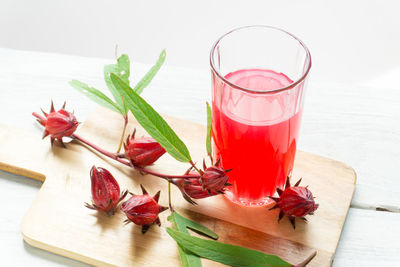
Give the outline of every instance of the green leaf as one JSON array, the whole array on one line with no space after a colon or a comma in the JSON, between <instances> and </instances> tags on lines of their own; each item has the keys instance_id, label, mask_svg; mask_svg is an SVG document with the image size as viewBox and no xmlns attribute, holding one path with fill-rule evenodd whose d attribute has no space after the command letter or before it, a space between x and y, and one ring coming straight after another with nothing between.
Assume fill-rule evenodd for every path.
<instances>
[{"instance_id":1,"label":"green leaf","mask_svg":"<svg viewBox=\"0 0 400 267\"><path fill-rule=\"evenodd\" d=\"M129 85L130 71L130 60L128 55L124 54L122 54L117 60L117 73L113 72L117 75L126 83Z\"/></svg>"},{"instance_id":2,"label":"green leaf","mask_svg":"<svg viewBox=\"0 0 400 267\"><path fill-rule=\"evenodd\" d=\"M166 56L166 53L164 49L159 56L159 57L156 63L155 64L146 74L138 83L134 88L133 90L138 94L141 94L144 89L145 88L146 88L157 73L163 64L165 60Z\"/></svg>"},{"instance_id":3,"label":"green leaf","mask_svg":"<svg viewBox=\"0 0 400 267\"><path fill-rule=\"evenodd\" d=\"M265 254L261 252L238 246L222 243L217 241L201 239L178 231L167 227L167 231L170 236L175 239L177 243L187 250L201 257L205 258L231 266L246 267L250 266L253 267L263 267L292 266L291 264L274 255Z\"/></svg>"},{"instance_id":4,"label":"green leaf","mask_svg":"<svg viewBox=\"0 0 400 267\"><path fill-rule=\"evenodd\" d=\"M97 103L118 113L122 113L123 112L116 103L115 103L100 91L99 90L92 87L90 87L86 84L77 80L72 80L69 84L74 88L88 97Z\"/></svg>"},{"instance_id":5,"label":"green leaf","mask_svg":"<svg viewBox=\"0 0 400 267\"><path fill-rule=\"evenodd\" d=\"M129 85L130 67L130 62L129 58L126 54L122 54L117 60L117 64L106 65L104 68L104 78L106 83L116 102L120 109L124 111L122 115L126 115L128 110L126 106L125 104L124 106L123 100L120 94L115 88L111 80L110 74L113 73L120 77L123 81Z\"/></svg>"},{"instance_id":6,"label":"green leaf","mask_svg":"<svg viewBox=\"0 0 400 267\"><path fill-rule=\"evenodd\" d=\"M211 108L208 102L206 102L207 108L207 129L206 146L207 154L211 155L212 151L211 142L211 131L212 117L212 113Z\"/></svg>"},{"instance_id":7,"label":"green leaf","mask_svg":"<svg viewBox=\"0 0 400 267\"><path fill-rule=\"evenodd\" d=\"M190 162L191 158L190 154L186 146L180 138L176 134L162 117L142 98L117 76L112 73L111 75L111 79L115 87L122 96L127 106L140 124L160 145L164 147L169 154L179 161L184 162Z\"/></svg>"},{"instance_id":8,"label":"green leaf","mask_svg":"<svg viewBox=\"0 0 400 267\"><path fill-rule=\"evenodd\" d=\"M214 232L208 228L200 224L182 216L176 212L173 212L168 218L168 220L172 222L176 222L177 226L176 228L181 232L188 233L187 229L185 228L188 228L200 234L204 235L213 239L218 239L218 235Z\"/></svg>"},{"instance_id":9,"label":"green leaf","mask_svg":"<svg viewBox=\"0 0 400 267\"><path fill-rule=\"evenodd\" d=\"M196 232L212 238L214 239L218 239L218 235L214 232L204 226L186 218L180 215L176 212L172 212L170 216L168 216L168 220L173 223L175 229L179 231L184 233L189 234L187 228L189 228ZM201 262L199 257L186 250L180 245L178 243L178 252L179 252L182 264L184 267L189 266L191 267L196 266L201 266Z\"/></svg>"},{"instance_id":10,"label":"green leaf","mask_svg":"<svg viewBox=\"0 0 400 267\"><path fill-rule=\"evenodd\" d=\"M200 257L191 253L191 252L185 250L181 245L177 244L178 246L178 251L180 256L181 262L183 267L201 267L201 262ZM174 212L167 218L170 222L172 222L176 230L177 229L185 233L189 233L188 232L186 228L181 222L178 225L177 218L177 214L178 213ZM184 217L180 216L181 217L183 218Z\"/></svg>"}]
</instances>

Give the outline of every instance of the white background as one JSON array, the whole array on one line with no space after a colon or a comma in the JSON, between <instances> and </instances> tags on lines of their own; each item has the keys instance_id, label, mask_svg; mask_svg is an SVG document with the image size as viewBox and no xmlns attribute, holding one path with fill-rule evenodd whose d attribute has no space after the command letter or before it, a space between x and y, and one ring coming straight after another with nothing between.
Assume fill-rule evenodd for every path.
<instances>
[{"instance_id":1,"label":"white background","mask_svg":"<svg viewBox=\"0 0 400 267\"><path fill-rule=\"evenodd\" d=\"M196 69L193 73L185 70L186 77L202 77L192 84L204 84L204 92L209 90L208 52L213 42L222 34L235 27L253 24L264 24L277 26L292 32L304 41L310 49L313 57L313 66L304 119L300 148L347 162L356 168L359 176L356 194L349 215L335 261L337 266L355 266L376 265L387 258L389 262L399 262L398 245L400 217L398 213L377 213L367 209L374 209L377 203L394 211L400 211L399 184L395 167L399 159L399 107L398 78L400 74L400 1L325 1L319 0L241 1L226 0L218 1L155 1L35 0L0 0L0 47L114 59L114 45L119 44L119 53L128 53L134 62L153 63L162 49L167 49L166 68L173 66ZM0 266L45 266L62 265L85 266L80 263L33 248L23 242L19 228L22 217L40 187L39 183L17 176L0 172L0 200L3 204L0 219ZM22 126L30 123L30 118L24 118L37 104L28 103L29 99L21 100L23 107L13 104L16 99L5 99L9 94L6 87L0 87L0 122ZM47 104L51 90L44 85L42 91L28 93L33 101ZM160 73L160 82L154 81L155 88L162 88L161 80L166 81L168 73L177 73L179 67L170 72ZM319 101L318 89L333 100L328 105ZM82 58L71 59L62 57L59 62L84 62ZM322 119L315 110L322 110L321 105L327 106L323 116L332 120ZM153 92L147 92L156 104L162 103ZM100 70L104 61L90 61L87 66L98 65ZM388 183L373 184L374 179L384 179ZM50 62L56 62L56 57L42 55ZM369 154L373 149L389 156ZM54 77L53 82L57 82L57 70L50 70ZM6 57L7 51L0 51L0 61ZM32 67L32 59L40 61L40 53L30 58ZM93 77L99 72L89 69L87 73ZM176 115L172 109L162 107L163 111ZM342 139L325 141L327 135ZM22 53L18 58L19 65L24 60ZM349 97L341 104L341 95ZM351 130L361 130L367 131L353 134ZM69 92L66 85L59 92ZM82 99L77 94L69 98ZM8 79L0 74L0 81ZM189 119L196 119L194 115L187 115ZM21 96L22 90L12 96ZM355 118L353 129L349 124ZM40 100L41 94L46 96L44 100Z\"/></svg>"},{"instance_id":2,"label":"white background","mask_svg":"<svg viewBox=\"0 0 400 267\"><path fill-rule=\"evenodd\" d=\"M272 1L264 0L256 1L252 0L242 1L229 0L213 1L209 0L195 1L150 1L116 0L112 1L96 0L34 0L0 0L0 46L21 49L55 52L94 57L113 58L115 45L119 44L120 52L128 53L136 62L151 63L163 48L167 49L169 65L208 69L208 55L211 45L219 36L233 28L245 25L256 24L274 25L285 29L301 38L309 47L312 53L314 64L312 72L314 81L362 83L383 75L400 66L400 36L399 1L393 0L351 0L286 0Z\"/></svg>"}]
</instances>

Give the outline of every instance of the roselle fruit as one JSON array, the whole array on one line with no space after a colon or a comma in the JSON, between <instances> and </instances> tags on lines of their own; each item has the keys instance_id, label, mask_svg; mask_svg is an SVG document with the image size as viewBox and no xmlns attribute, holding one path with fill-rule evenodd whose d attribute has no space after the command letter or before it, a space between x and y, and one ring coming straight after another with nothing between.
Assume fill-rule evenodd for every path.
<instances>
[{"instance_id":1,"label":"roselle fruit","mask_svg":"<svg viewBox=\"0 0 400 267\"><path fill-rule=\"evenodd\" d=\"M277 192L280 198L270 197L277 203L270 210L274 209L279 208L280 210L278 221L280 221L284 215L287 215L294 229L295 229L295 217L300 218L306 221L306 218L303 218L307 215L313 215L314 212L320 205L315 203L314 198L311 191L307 187L303 187L299 186L301 179L293 186L289 185L291 184L288 176L286 182L285 190L282 191L281 189L277 188Z\"/></svg>"},{"instance_id":2,"label":"roselle fruit","mask_svg":"<svg viewBox=\"0 0 400 267\"><path fill-rule=\"evenodd\" d=\"M126 142L124 145L125 152L124 157L130 160L133 165L140 166L147 166L152 164L162 156L166 151L157 141L150 137L144 137L135 139L135 135L136 129L131 136L127 138Z\"/></svg>"},{"instance_id":3,"label":"roselle fruit","mask_svg":"<svg viewBox=\"0 0 400 267\"><path fill-rule=\"evenodd\" d=\"M51 108L49 113L42 111L46 118L38 118L38 122L45 127L43 138L49 135L50 137L51 143L53 146L54 140L56 140L63 144L62 139L64 137L70 137L75 131L78 127L79 123L73 113L69 112L70 111L65 110L65 103L59 111L55 111L54 106L52 101L51 104Z\"/></svg>"},{"instance_id":4,"label":"roselle fruit","mask_svg":"<svg viewBox=\"0 0 400 267\"><path fill-rule=\"evenodd\" d=\"M126 195L128 191L124 191L121 195L120 192L120 188L118 183L109 171L103 168L93 166L90 171L91 185L92 200L93 204L91 205L85 202L85 206L89 208L106 212L109 215L113 215L118 204Z\"/></svg>"},{"instance_id":5,"label":"roselle fruit","mask_svg":"<svg viewBox=\"0 0 400 267\"><path fill-rule=\"evenodd\" d=\"M203 166L204 170L200 178L200 183L202 186L202 188L208 191L211 196L213 192L220 193L224 193L225 186L232 186L230 185L232 184L228 183L228 178L227 173L231 170L225 170L220 167L219 166L220 161L218 160L214 166L208 167L206 166L204 160L203 162Z\"/></svg>"},{"instance_id":6,"label":"roselle fruit","mask_svg":"<svg viewBox=\"0 0 400 267\"><path fill-rule=\"evenodd\" d=\"M154 224L161 226L161 223L159 218L159 214L169 208L165 207L158 204L160 194L159 190L152 198L141 184L141 188L143 193L144 194L140 195L131 194L133 195L126 201L121 204L121 209L126 215L128 219L124 222L132 222L138 225L142 226L142 234L146 233L149 228Z\"/></svg>"},{"instance_id":7,"label":"roselle fruit","mask_svg":"<svg viewBox=\"0 0 400 267\"><path fill-rule=\"evenodd\" d=\"M172 183L178 187L182 194L185 200L192 204L198 204L192 199L201 199L205 198L219 194L220 193L204 190L199 178L186 178L184 179L172 179L171 182ZM198 174L196 171L192 171L192 167L184 174L186 175L191 174L195 175Z\"/></svg>"}]
</instances>

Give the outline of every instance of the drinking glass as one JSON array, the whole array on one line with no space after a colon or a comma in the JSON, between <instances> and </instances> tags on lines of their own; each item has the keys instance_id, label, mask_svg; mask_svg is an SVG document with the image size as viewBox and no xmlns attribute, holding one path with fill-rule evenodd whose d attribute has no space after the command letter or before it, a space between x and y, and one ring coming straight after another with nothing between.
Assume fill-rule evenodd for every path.
<instances>
[{"instance_id":1,"label":"drinking glass","mask_svg":"<svg viewBox=\"0 0 400 267\"><path fill-rule=\"evenodd\" d=\"M221 166L225 169L233 169L228 173L229 182L233 186L228 186L225 195L230 200L243 206L261 206L268 205L271 201L269 196L274 196L277 188L284 189L286 177L291 175L293 167L297 145L307 79L311 66L311 58L309 50L302 41L293 35L279 28L268 26L247 26L230 31L218 39L211 49L210 58L212 77L212 129L214 161L220 160Z\"/></svg>"}]
</instances>

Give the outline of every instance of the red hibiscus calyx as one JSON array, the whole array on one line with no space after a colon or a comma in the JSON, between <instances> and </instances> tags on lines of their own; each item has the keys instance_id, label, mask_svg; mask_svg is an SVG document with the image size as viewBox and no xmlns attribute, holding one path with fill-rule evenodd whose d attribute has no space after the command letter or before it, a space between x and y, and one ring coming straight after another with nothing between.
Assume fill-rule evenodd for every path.
<instances>
[{"instance_id":1,"label":"red hibiscus calyx","mask_svg":"<svg viewBox=\"0 0 400 267\"><path fill-rule=\"evenodd\" d=\"M201 199L205 198L219 194L218 192L213 191L209 191L203 188L203 186L200 181L200 178L186 178L184 179L171 179L171 183L172 183L178 187L181 192L183 197L187 201L191 204L198 204L192 199ZM194 176L199 174L195 171L192 171L193 167L191 167L186 171L185 175L192 175Z\"/></svg>"},{"instance_id":2,"label":"red hibiscus calyx","mask_svg":"<svg viewBox=\"0 0 400 267\"><path fill-rule=\"evenodd\" d=\"M169 208L159 205L158 203L160 195L160 191L157 192L152 198L141 184L142 195L136 195L131 193L132 196L126 201L121 204L121 210L126 214L127 218L126 223L133 222L134 224L142 226L142 234L146 233L149 228L154 224L161 225L159 214Z\"/></svg>"},{"instance_id":3,"label":"red hibiscus calyx","mask_svg":"<svg viewBox=\"0 0 400 267\"><path fill-rule=\"evenodd\" d=\"M49 114L42 110L45 117L40 116L34 112L33 114L37 119L38 122L45 128L44 132L43 137L50 136L52 146L55 140L56 140L63 144L62 139L64 137L70 137L76 130L79 124L74 114L66 110L65 107L66 103L65 102L61 109L57 111L54 108L53 102L51 102L51 106Z\"/></svg>"},{"instance_id":4,"label":"red hibiscus calyx","mask_svg":"<svg viewBox=\"0 0 400 267\"><path fill-rule=\"evenodd\" d=\"M130 137L129 135L124 145L125 153L121 155L121 156L126 158L130 160L133 165L138 166L146 166L151 165L161 157L167 151L156 141L150 137L135 138L136 128Z\"/></svg>"},{"instance_id":5,"label":"red hibiscus calyx","mask_svg":"<svg viewBox=\"0 0 400 267\"><path fill-rule=\"evenodd\" d=\"M118 183L109 171L103 168L94 166L91 169L90 174L91 182L92 204L85 203L85 207L92 209L103 211L109 215L113 215L118 204L127 194L127 191L120 193L120 188Z\"/></svg>"},{"instance_id":6,"label":"red hibiscus calyx","mask_svg":"<svg viewBox=\"0 0 400 267\"><path fill-rule=\"evenodd\" d=\"M293 186L290 185L290 181L289 177L287 177L285 189L283 190L277 188L278 198L269 197L275 201L275 205L269 210L279 208L280 210L278 221L282 219L284 215L287 215L294 229L295 229L295 218L300 218L305 221L307 221L305 217L307 215L313 215L315 210L317 210L320 204L316 204L313 195L311 191L306 187L299 186L301 179Z\"/></svg>"},{"instance_id":7,"label":"red hibiscus calyx","mask_svg":"<svg viewBox=\"0 0 400 267\"><path fill-rule=\"evenodd\" d=\"M201 184L203 189L207 190L210 195L214 193L219 193L223 194L226 186L232 186L230 185L232 184L228 183L229 176L228 178L227 173L232 170L225 170L220 167L220 160L218 160L214 166L208 167L206 165L204 160L203 163L203 167L204 171L201 171L200 184Z\"/></svg>"}]
</instances>

